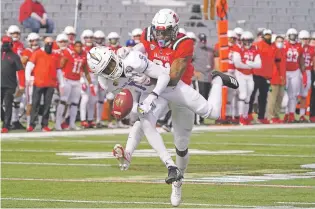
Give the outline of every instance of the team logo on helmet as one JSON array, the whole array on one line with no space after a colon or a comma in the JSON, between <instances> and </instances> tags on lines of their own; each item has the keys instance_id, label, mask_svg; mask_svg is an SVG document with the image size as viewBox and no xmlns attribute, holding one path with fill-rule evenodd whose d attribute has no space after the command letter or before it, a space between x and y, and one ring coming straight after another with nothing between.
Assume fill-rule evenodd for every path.
<instances>
[{"instance_id":1,"label":"team logo on helmet","mask_svg":"<svg viewBox=\"0 0 315 209\"><path fill-rule=\"evenodd\" d=\"M99 62L101 61L96 57L97 56L93 53L91 53L89 52L91 58Z\"/></svg>"}]
</instances>

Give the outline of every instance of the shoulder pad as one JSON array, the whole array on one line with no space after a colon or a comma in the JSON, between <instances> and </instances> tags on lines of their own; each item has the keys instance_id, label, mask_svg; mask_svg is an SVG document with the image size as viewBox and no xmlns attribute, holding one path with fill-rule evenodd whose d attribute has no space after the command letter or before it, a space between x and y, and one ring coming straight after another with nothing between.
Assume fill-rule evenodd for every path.
<instances>
[{"instance_id":1,"label":"shoulder pad","mask_svg":"<svg viewBox=\"0 0 315 209\"><path fill-rule=\"evenodd\" d=\"M178 48L179 44L186 40L191 39L187 36L182 36L184 37L179 38L174 41L174 43L171 48L174 50L176 50Z\"/></svg>"}]
</instances>

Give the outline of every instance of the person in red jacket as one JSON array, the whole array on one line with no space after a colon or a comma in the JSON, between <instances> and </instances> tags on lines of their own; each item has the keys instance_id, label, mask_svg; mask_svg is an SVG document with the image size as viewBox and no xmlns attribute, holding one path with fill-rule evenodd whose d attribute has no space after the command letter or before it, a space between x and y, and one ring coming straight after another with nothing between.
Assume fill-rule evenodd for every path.
<instances>
[{"instance_id":1,"label":"person in red jacket","mask_svg":"<svg viewBox=\"0 0 315 209\"><path fill-rule=\"evenodd\" d=\"M266 108L267 102L267 98L269 87L269 80L271 79L272 75L274 61L274 50L272 46L271 41L272 31L268 29L264 29L262 33L262 40L255 43L259 51L261 58L262 64L261 68L255 69L253 71L254 89L251 96L249 106L249 115L252 114L253 109L253 105L257 91L259 89L258 104L259 108L258 115L258 122L264 124L268 124L269 122L265 117Z\"/></svg>"},{"instance_id":2,"label":"person in red jacket","mask_svg":"<svg viewBox=\"0 0 315 209\"><path fill-rule=\"evenodd\" d=\"M29 28L33 31L31 32L39 33L40 28L46 28L46 33L53 33L54 27L54 23L50 18L49 20L46 12L42 4L37 0L25 0L20 7L19 20L19 21L25 28Z\"/></svg>"},{"instance_id":3,"label":"person in red jacket","mask_svg":"<svg viewBox=\"0 0 315 209\"><path fill-rule=\"evenodd\" d=\"M268 95L267 118L269 119L271 123L281 123L280 116L279 117L282 104L281 106L285 91L286 79L286 53L284 49L283 48L284 42L284 38L281 36L277 36L274 45L273 43L273 47L275 54L275 56L273 68L272 77L270 81L271 86L270 91Z\"/></svg>"}]
</instances>

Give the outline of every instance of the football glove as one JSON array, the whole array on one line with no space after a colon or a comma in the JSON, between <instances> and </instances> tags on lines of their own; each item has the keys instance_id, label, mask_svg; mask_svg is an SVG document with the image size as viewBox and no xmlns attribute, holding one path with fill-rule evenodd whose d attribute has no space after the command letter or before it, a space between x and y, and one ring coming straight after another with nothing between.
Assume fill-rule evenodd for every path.
<instances>
[{"instance_id":1,"label":"football glove","mask_svg":"<svg viewBox=\"0 0 315 209\"><path fill-rule=\"evenodd\" d=\"M157 95L152 93L150 94L149 94L147 98L142 102L138 105L138 113L142 114L143 115L148 113L156 108L156 106L154 102L157 98Z\"/></svg>"}]
</instances>

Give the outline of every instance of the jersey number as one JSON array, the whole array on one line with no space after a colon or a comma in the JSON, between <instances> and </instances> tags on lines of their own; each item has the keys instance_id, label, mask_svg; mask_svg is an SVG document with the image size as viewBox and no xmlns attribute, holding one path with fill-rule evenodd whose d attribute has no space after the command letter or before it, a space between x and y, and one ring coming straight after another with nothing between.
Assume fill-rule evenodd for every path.
<instances>
[{"instance_id":1,"label":"jersey number","mask_svg":"<svg viewBox=\"0 0 315 209\"><path fill-rule=\"evenodd\" d=\"M287 62L297 62L299 53L296 51L289 50L287 53Z\"/></svg>"},{"instance_id":2,"label":"jersey number","mask_svg":"<svg viewBox=\"0 0 315 209\"><path fill-rule=\"evenodd\" d=\"M171 67L169 62L167 62L163 65L163 62L160 60L154 59L153 62L154 63L158 65L160 65L164 66L166 68L170 68Z\"/></svg>"},{"instance_id":3,"label":"jersey number","mask_svg":"<svg viewBox=\"0 0 315 209\"><path fill-rule=\"evenodd\" d=\"M254 61L254 58L253 54L245 54L244 57L247 61Z\"/></svg>"},{"instance_id":4,"label":"jersey number","mask_svg":"<svg viewBox=\"0 0 315 209\"><path fill-rule=\"evenodd\" d=\"M304 57L305 61L305 65L306 67L310 67L311 65L311 56L307 55L305 56Z\"/></svg>"},{"instance_id":5,"label":"jersey number","mask_svg":"<svg viewBox=\"0 0 315 209\"><path fill-rule=\"evenodd\" d=\"M75 61L74 64L74 68L73 66L72 72L76 74L79 74L81 70L82 62L80 61Z\"/></svg>"}]
</instances>

